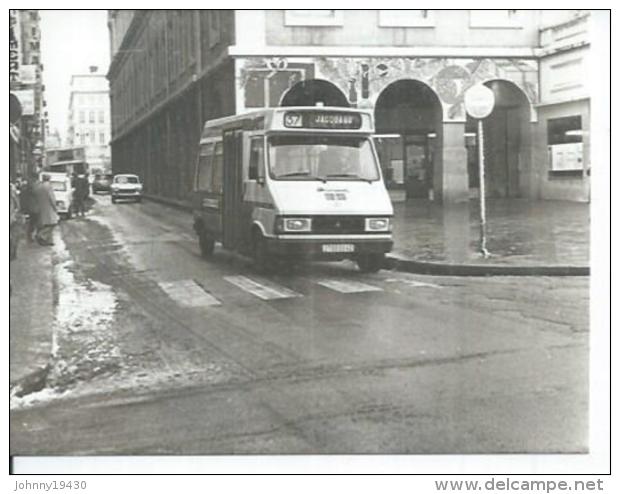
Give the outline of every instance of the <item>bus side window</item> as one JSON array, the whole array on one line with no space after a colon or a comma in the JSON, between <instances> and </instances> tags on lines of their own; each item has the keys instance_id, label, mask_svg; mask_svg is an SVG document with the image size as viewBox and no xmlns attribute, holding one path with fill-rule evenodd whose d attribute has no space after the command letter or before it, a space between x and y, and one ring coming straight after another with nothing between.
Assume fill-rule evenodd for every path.
<instances>
[{"instance_id":1,"label":"bus side window","mask_svg":"<svg viewBox=\"0 0 620 494\"><path fill-rule=\"evenodd\" d=\"M264 174L264 142L263 137L258 137L256 138L252 138L250 145L250 153L248 175L249 180L256 180Z\"/></svg>"},{"instance_id":2,"label":"bus side window","mask_svg":"<svg viewBox=\"0 0 620 494\"><path fill-rule=\"evenodd\" d=\"M222 193L223 159L223 145L221 141L215 144L214 154L213 159L213 176L212 183L211 192L218 193Z\"/></svg>"},{"instance_id":3,"label":"bus side window","mask_svg":"<svg viewBox=\"0 0 620 494\"><path fill-rule=\"evenodd\" d=\"M213 144L206 144L201 146L198 164L197 186L197 190L204 191L211 191L212 187L212 173L214 157L213 154Z\"/></svg>"}]
</instances>

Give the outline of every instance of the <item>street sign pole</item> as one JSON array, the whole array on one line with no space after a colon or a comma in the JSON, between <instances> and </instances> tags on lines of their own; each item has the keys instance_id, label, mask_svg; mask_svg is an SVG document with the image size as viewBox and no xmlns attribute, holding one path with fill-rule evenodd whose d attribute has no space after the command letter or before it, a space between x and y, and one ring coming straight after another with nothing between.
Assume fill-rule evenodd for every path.
<instances>
[{"instance_id":1,"label":"street sign pole","mask_svg":"<svg viewBox=\"0 0 620 494\"><path fill-rule=\"evenodd\" d=\"M478 139L479 171L479 190L480 212L480 252L485 258L489 256L489 252L486 248L486 210L485 175L484 152L484 140L483 123L482 119L478 119Z\"/></svg>"},{"instance_id":2,"label":"street sign pole","mask_svg":"<svg viewBox=\"0 0 620 494\"><path fill-rule=\"evenodd\" d=\"M469 115L477 119L478 140L479 184L480 218L480 252L485 259L490 255L486 247L486 207L484 149L484 140L483 119L490 115L495 104L495 97L493 91L482 84L477 84L466 91L464 99L466 110Z\"/></svg>"}]
</instances>

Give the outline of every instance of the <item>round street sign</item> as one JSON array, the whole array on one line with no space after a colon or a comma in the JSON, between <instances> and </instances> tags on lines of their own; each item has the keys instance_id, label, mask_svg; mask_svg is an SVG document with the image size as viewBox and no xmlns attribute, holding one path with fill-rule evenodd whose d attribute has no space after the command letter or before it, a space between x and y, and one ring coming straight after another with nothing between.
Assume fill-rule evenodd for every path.
<instances>
[{"instance_id":1,"label":"round street sign","mask_svg":"<svg viewBox=\"0 0 620 494\"><path fill-rule=\"evenodd\" d=\"M466 91L464 98L465 108L468 114L474 118L482 119L490 115L493 109L495 103L495 99L493 91L482 84L477 84Z\"/></svg>"}]
</instances>

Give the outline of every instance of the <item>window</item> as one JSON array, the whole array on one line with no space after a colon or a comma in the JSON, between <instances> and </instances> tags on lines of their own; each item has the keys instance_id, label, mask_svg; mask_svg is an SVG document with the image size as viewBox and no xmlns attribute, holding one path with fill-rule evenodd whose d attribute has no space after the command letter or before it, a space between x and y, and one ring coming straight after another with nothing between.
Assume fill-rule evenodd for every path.
<instances>
[{"instance_id":1,"label":"window","mask_svg":"<svg viewBox=\"0 0 620 494\"><path fill-rule=\"evenodd\" d=\"M213 167L214 144L205 144L200 147L200 151L198 164L197 189L203 191L211 191Z\"/></svg>"},{"instance_id":2,"label":"window","mask_svg":"<svg viewBox=\"0 0 620 494\"><path fill-rule=\"evenodd\" d=\"M81 134L80 137L80 144L84 145L85 143L85 134Z\"/></svg>"},{"instance_id":3,"label":"window","mask_svg":"<svg viewBox=\"0 0 620 494\"><path fill-rule=\"evenodd\" d=\"M377 165L369 140L365 138L336 136L330 137L316 136L274 136L269 138L269 165L271 177L277 180L323 180L374 181L379 179Z\"/></svg>"},{"instance_id":4,"label":"window","mask_svg":"<svg viewBox=\"0 0 620 494\"><path fill-rule=\"evenodd\" d=\"M549 153L550 176L582 176L584 170L583 147L583 132L580 114L576 115L552 119L547 120L547 141Z\"/></svg>"},{"instance_id":5,"label":"window","mask_svg":"<svg viewBox=\"0 0 620 494\"><path fill-rule=\"evenodd\" d=\"M343 10L320 10L285 10L285 26L343 26Z\"/></svg>"},{"instance_id":6,"label":"window","mask_svg":"<svg viewBox=\"0 0 620 494\"><path fill-rule=\"evenodd\" d=\"M222 142L205 144L201 146L198 165L198 173L196 186L198 190L219 193L222 189L222 168L223 164L222 153Z\"/></svg>"},{"instance_id":7,"label":"window","mask_svg":"<svg viewBox=\"0 0 620 494\"><path fill-rule=\"evenodd\" d=\"M470 28L516 28L522 28L522 23L520 16L521 11L515 10L470 10Z\"/></svg>"},{"instance_id":8,"label":"window","mask_svg":"<svg viewBox=\"0 0 620 494\"><path fill-rule=\"evenodd\" d=\"M104 112L103 110L99 110L98 115L99 119L99 123L104 123Z\"/></svg>"},{"instance_id":9,"label":"window","mask_svg":"<svg viewBox=\"0 0 620 494\"><path fill-rule=\"evenodd\" d=\"M435 16L433 10L379 10L379 26L384 27L435 27Z\"/></svg>"},{"instance_id":10,"label":"window","mask_svg":"<svg viewBox=\"0 0 620 494\"><path fill-rule=\"evenodd\" d=\"M94 131L89 133L90 137L90 142L91 144L95 144L96 140L96 135Z\"/></svg>"},{"instance_id":11,"label":"window","mask_svg":"<svg viewBox=\"0 0 620 494\"><path fill-rule=\"evenodd\" d=\"M80 110L79 113L79 123L85 123L85 112L82 110Z\"/></svg>"},{"instance_id":12,"label":"window","mask_svg":"<svg viewBox=\"0 0 620 494\"><path fill-rule=\"evenodd\" d=\"M99 138L100 144L105 144L105 135L102 131L100 134L99 132Z\"/></svg>"},{"instance_id":13,"label":"window","mask_svg":"<svg viewBox=\"0 0 620 494\"><path fill-rule=\"evenodd\" d=\"M248 175L249 180L257 180L262 174L262 170L264 170L264 137L256 137L251 140Z\"/></svg>"},{"instance_id":14,"label":"window","mask_svg":"<svg viewBox=\"0 0 620 494\"><path fill-rule=\"evenodd\" d=\"M94 110L90 110L89 113L89 123L95 123L95 114Z\"/></svg>"}]
</instances>

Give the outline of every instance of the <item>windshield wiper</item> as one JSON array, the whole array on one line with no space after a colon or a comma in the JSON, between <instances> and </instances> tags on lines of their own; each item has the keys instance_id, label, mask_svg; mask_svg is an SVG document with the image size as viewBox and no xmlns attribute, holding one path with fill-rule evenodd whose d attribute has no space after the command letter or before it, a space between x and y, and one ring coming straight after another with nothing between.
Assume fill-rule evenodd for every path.
<instances>
[{"instance_id":1,"label":"windshield wiper","mask_svg":"<svg viewBox=\"0 0 620 494\"><path fill-rule=\"evenodd\" d=\"M277 175L276 179L279 179L287 177L308 177L309 179L318 180L325 182L325 178L318 177L311 175L309 171L297 171L279 175Z\"/></svg>"},{"instance_id":2,"label":"windshield wiper","mask_svg":"<svg viewBox=\"0 0 620 494\"><path fill-rule=\"evenodd\" d=\"M325 176L326 179L333 178L355 178L366 181L371 184L371 180L367 178L364 178L359 175L355 173L340 173L338 174L329 174Z\"/></svg>"}]
</instances>

